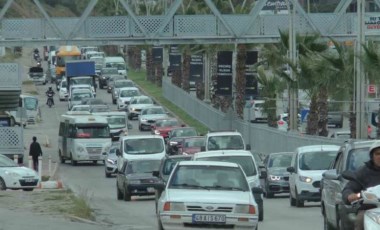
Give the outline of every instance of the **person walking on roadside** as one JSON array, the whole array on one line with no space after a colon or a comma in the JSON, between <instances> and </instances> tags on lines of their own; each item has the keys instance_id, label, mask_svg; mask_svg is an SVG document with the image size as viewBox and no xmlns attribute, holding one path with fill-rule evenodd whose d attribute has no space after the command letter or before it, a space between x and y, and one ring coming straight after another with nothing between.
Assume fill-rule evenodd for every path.
<instances>
[{"instance_id":1,"label":"person walking on roadside","mask_svg":"<svg viewBox=\"0 0 380 230\"><path fill-rule=\"evenodd\" d=\"M35 171L38 171L38 157L41 156L42 156L42 150L40 145L37 141L37 139L34 135L33 137L33 141L30 146L29 156L32 156L33 163L33 167Z\"/></svg>"}]
</instances>

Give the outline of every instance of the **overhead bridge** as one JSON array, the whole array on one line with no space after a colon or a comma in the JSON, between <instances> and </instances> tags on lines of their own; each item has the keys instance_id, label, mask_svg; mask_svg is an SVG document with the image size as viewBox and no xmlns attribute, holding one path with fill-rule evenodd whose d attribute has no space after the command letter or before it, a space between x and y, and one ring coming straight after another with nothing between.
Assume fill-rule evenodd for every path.
<instances>
[{"instance_id":1,"label":"overhead bridge","mask_svg":"<svg viewBox=\"0 0 380 230\"><path fill-rule=\"evenodd\" d=\"M262 10L268 0L259 0L255 6L246 14L222 14L214 4L212 0L204 0L211 14L181 15L176 13L184 0L175 0L164 14L151 16L142 16L135 14L125 0L119 0L129 14L125 16L89 17L98 0L91 0L81 17L54 18L49 16L38 0L34 0L42 14L42 18L23 19L19 18L3 18L5 13L14 0L8 0L0 14L1 25L0 46L25 46L65 44L88 45L128 44L135 45L149 44L153 45L176 44L223 44L246 43L267 43L279 41L279 30L287 30L289 26L289 14L261 14ZM306 13L297 0L290 0L295 10L294 26L297 32L302 34L319 33L323 38L331 37L338 40L352 40L356 38L358 17L356 13L347 13L346 10L352 0L342 0L333 13ZM372 22L367 22L366 28L367 37L378 38L380 29L373 27L370 23L377 23L377 19ZM366 13L366 19L377 14ZM380 0L375 0L377 5Z\"/></svg>"}]
</instances>

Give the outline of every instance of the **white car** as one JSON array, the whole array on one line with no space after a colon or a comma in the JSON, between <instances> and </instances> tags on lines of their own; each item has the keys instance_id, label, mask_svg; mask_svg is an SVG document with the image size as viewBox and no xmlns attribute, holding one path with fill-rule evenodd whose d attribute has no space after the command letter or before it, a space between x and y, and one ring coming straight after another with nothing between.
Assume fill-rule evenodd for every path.
<instances>
[{"instance_id":1,"label":"white car","mask_svg":"<svg viewBox=\"0 0 380 230\"><path fill-rule=\"evenodd\" d=\"M89 113L90 109L90 105L74 105L71 109L70 111L88 111Z\"/></svg>"},{"instance_id":2,"label":"white car","mask_svg":"<svg viewBox=\"0 0 380 230\"><path fill-rule=\"evenodd\" d=\"M5 156L0 154L0 190L13 189L22 189L25 191L31 191L38 186L40 179L38 174L33 170L29 168L18 166L14 161L9 158Z\"/></svg>"},{"instance_id":3,"label":"white car","mask_svg":"<svg viewBox=\"0 0 380 230\"><path fill-rule=\"evenodd\" d=\"M256 163L255 159L250 151L242 150L218 150L220 151L215 151L199 152L194 154L193 160L198 161L218 161L236 163L240 165L245 173L247 178L248 183L251 189L252 188L256 187L260 188L261 187L258 168L258 162ZM262 194L254 194L255 201L258 205L259 221L262 221L264 216L263 203Z\"/></svg>"},{"instance_id":4,"label":"white car","mask_svg":"<svg viewBox=\"0 0 380 230\"><path fill-rule=\"evenodd\" d=\"M149 106L151 107L146 107L143 109L142 109L140 114L138 117L138 126L140 131L147 130L151 130L151 125L155 123L156 121L160 119L164 119L169 118L166 111L165 110L162 106Z\"/></svg>"},{"instance_id":5,"label":"white car","mask_svg":"<svg viewBox=\"0 0 380 230\"><path fill-rule=\"evenodd\" d=\"M138 88L134 87L122 87L124 88L120 88L118 97L117 102L117 106L118 110L122 110L126 109L132 97L138 96L141 95L141 94Z\"/></svg>"},{"instance_id":6,"label":"white car","mask_svg":"<svg viewBox=\"0 0 380 230\"><path fill-rule=\"evenodd\" d=\"M331 163L336 157L340 147L336 145L311 145L297 148L292 157L292 161L291 166L286 169L290 173L289 180L289 185L290 193L289 197L291 206L303 207L305 201L318 202L321 200L320 186L323 173L328 169Z\"/></svg>"},{"instance_id":7,"label":"white car","mask_svg":"<svg viewBox=\"0 0 380 230\"><path fill-rule=\"evenodd\" d=\"M250 119L247 119L251 122L265 121L268 119L268 115L264 112L263 106L265 102L264 100L254 100L250 101L246 101L245 109L246 107L245 113L247 113L246 116Z\"/></svg>"},{"instance_id":8,"label":"white car","mask_svg":"<svg viewBox=\"0 0 380 230\"><path fill-rule=\"evenodd\" d=\"M68 98L67 83L67 82L68 81L65 80L61 81L59 85L60 85L59 88L59 100L62 101L66 101Z\"/></svg>"},{"instance_id":9,"label":"white car","mask_svg":"<svg viewBox=\"0 0 380 230\"><path fill-rule=\"evenodd\" d=\"M138 117L142 109L151 106L155 105L154 104L153 100L150 97L146 96L137 96L132 98L128 106L128 119L131 120L135 117Z\"/></svg>"},{"instance_id":10,"label":"white car","mask_svg":"<svg viewBox=\"0 0 380 230\"><path fill-rule=\"evenodd\" d=\"M199 226L211 228L215 225L219 227L227 227L234 226L234 229L257 229L258 223L258 207L253 197L252 193L259 189L250 189L244 172L238 164L226 162L204 161L184 161L177 163L171 174L167 184L157 184L157 190L162 193L158 200L156 212L157 213L159 229L174 230L192 228Z\"/></svg>"},{"instance_id":11,"label":"white car","mask_svg":"<svg viewBox=\"0 0 380 230\"><path fill-rule=\"evenodd\" d=\"M72 91L72 94L70 98L69 97L69 102L68 109L71 110L71 108L75 105L81 105L82 101L82 99L87 98L93 98L93 94L92 94L91 90L87 89L76 89Z\"/></svg>"}]
</instances>

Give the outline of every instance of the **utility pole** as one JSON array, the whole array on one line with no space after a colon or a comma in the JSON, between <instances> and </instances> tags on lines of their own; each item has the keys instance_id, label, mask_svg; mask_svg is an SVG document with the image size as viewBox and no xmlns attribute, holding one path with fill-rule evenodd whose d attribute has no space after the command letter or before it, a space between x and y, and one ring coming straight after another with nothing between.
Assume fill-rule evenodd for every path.
<instances>
[{"instance_id":1,"label":"utility pole","mask_svg":"<svg viewBox=\"0 0 380 230\"><path fill-rule=\"evenodd\" d=\"M291 62L291 63L296 64L297 60L296 53L297 46L296 48L296 35L294 27L294 24L295 8L293 4L291 8L291 6L289 0L287 0L288 9L289 21L289 58ZM298 90L295 86L295 84L292 84L289 88L289 118L290 130L295 131L299 130L298 129L298 115L297 90ZM293 82L296 81L296 76L293 69L289 67L290 74L290 78Z\"/></svg>"},{"instance_id":2,"label":"utility pole","mask_svg":"<svg viewBox=\"0 0 380 230\"><path fill-rule=\"evenodd\" d=\"M356 104L355 109L356 107L356 139L367 139L367 132L365 118L365 78L364 67L362 61L357 56L356 64ZM365 41L364 26L365 0L357 0L358 28L356 46L356 55L358 56L362 54L363 49L362 46Z\"/></svg>"}]
</instances>

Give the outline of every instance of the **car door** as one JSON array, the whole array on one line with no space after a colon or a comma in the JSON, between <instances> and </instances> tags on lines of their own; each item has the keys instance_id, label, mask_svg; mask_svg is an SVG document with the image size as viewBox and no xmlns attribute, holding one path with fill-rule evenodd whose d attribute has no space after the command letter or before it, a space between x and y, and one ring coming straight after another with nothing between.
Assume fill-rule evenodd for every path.
<instances>
[{"instance_id":1,"label":"car door","mask_svg":"<svg viewBox=\"0 0 380 230\"><path fill-rule=\"evenodd\" d=\"M123 189L125 178L125 173L128 165L128 161L125 161L122 166L121 170L118 170L117 177L117 186L120 191L123 191L124 187Z\"/></svg>"},{"instance_id":2,"label":"car door","mask_svg":"<svg viewBox=\"0 0 380 230\"><path fill-rule=\"evenodd\" d=\"M331 180L324 178L323 181L323 194L326 216L327 217L329 222L331 223L335 223L337 222L336 209L336 199L337 193L340 193L340 181L338 180ZM339 172L342 164L343 156L343 152L339 152L337 156L333 166L332 169L337 171L337 173Z\"/></svg>"}]
</instances>

